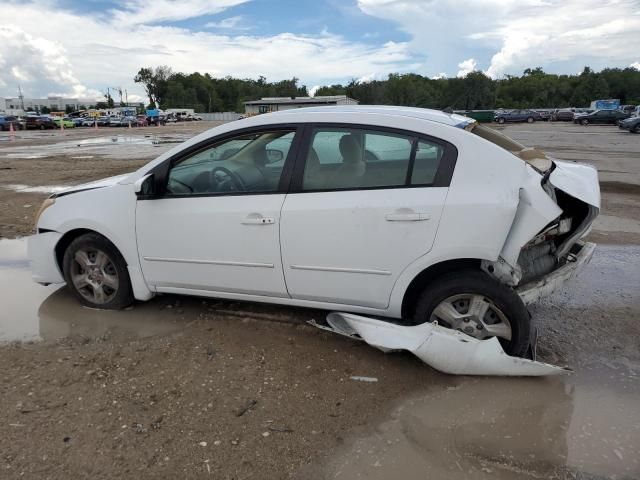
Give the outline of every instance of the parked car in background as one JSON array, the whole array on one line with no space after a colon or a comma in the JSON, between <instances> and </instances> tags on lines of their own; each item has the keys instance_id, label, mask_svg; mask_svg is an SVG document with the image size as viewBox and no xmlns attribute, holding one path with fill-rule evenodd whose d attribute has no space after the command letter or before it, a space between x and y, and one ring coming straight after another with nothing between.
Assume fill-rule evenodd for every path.
<instances>
[{"instance_id":1,"label":"parked car in background","mask_svg":"<svg viewBox=\"0 0 640 480\"><path fill-rule=\"evenodd\" d=\"M619 110L596 110L594 112L574 117L574 123L578 123L582 125L597 124L608 124L617 125L620 121L629 117L630 115Z\"/></svg>"},{"instance_id":2,"label":"parked car in background","mask_svg":"<svg viewBox=\"0 0 640 480\"><path fill-rule=\"evenodd\" d=\"M86 127L91 127L95 126L96 122L96 117L84 117L81 122L81 126Z\"/></svg>"},{"instance_id":3,"label":"parked car in background","mask_svg":"<svg viewBox=\"0 0 640 480\"><path fill-rule=\"evenodd\" d=\"M55 129L56 125L52 118L45 116L28 116L26 119L26 129L40 129L42 130L47 129Z\"/></svg>"},{"instance_id":4,"label":"parked car in background","mask_svg":"<svg viewBox=\"0 0 640 480\"><path fill-rule=\"evenodd\" d=\"M495 122L502 124L506 122L525 122L532 123L535 121L541 119L538 113L532 110L512 110L508 111L496 112L494 119Z\"/></svg>"},{"instance_id":5,"label":"parked car in background","mask_svg":"<svg viewBox=\"0 0 640 480\"><path fill-rule=\"evenodd\" d=\"M118 309L161 292L263 302L382 316L412 325L434 323L480 341L496 338L508 355L527 356L536 334L525 305L551 293L576 274L591 257L596 245L582 241L601 208L597 170L591 166L554 160L468 118L427 109L400 107L347 106L296 109L256 116L218 126L186 141L133 173L74 187L46 199L36 220L36 234L28 238L33 280L44 284L65 282L80 303L95 308ZM461 225L472 226L472 231L461 234Z\"/></svg>"},{"instance_id":6,"label":"parked car in background","mask_svg":"<svg viewBox=\"0 0 640 480\"><path fill-rule=\"evenodd\" d=\"M76 127L76 123L71 119L67 117L62 118L58 117L59 118L54 118L53 120L57 128L60 128L61 124L65 128L74 128Z\"/></svg>"},{"instance_id":7,"label":"parked car in background","mask_svg":"<svg viewBox=\"0 0 640 480\"><path fill-rule=\"evenodd\" d=\"M0 115L0 131L7 131L11 130L11 126L13 126L13 129L16 131L25 129L25 123L15 116L6 115Z\"/></svg>"},{"instance_id":8,"label":"parked car in background","mask_svg":"<svg viewBox=\"0 0 640 480\"><path fill-rule=\"evenodd\" d=\"M634 115L638 107L635 105L621 105L619 109L625 113L629 114L630 115Z\"/></svg>"},{"instance_id":9,"label":"parked car in background","mask_svg":"<svg viewBox=\"0 0 640 480\"><path fill-rule=\"evenodd\" d=\"M136 117L130 116L125 116L121 117L110 117L109 122L109 126L114 127L128 127L129 125L133 126L137 126L137 121Z\"/></svg>"},{"instance_id":10,"label":"parked car in background","mask_svg":"<svg viewBox=\"0 0 640 480\"><path fill-rule=\"evenodd\" d=\"M640 133L640 116L634 116L620 121L618 125L620 129L627 130L632 133Z\"/></svg>"},{"instance_id":11,"label":"parked car in background","mask_svg":"<svg viewBox=\"0 0 640 480\"><path fill-rule=\"evenodd\" d=\"M573 121L575 113L575 108L564 108L562 109L557 109L553 111L551 118L552 121Z\"/></svg>"},{"instance_id":12,"label":"parked car in background","mask_svg":"<svg viewBox=\"0 0 640 480\"><path fill-rule=\"evenodd\" d=\"M547 121L551 120L552 110L544 109L536 109L532 111L537 114L538 118L535 119L537 120Z\"/></svg>"},{"instance_id":13,"label":"parked car in background","mask_svg":"<svg viewBox=\"0 0 640 480\"><path fill-rule=\"evenodd\" d=\"M84 123L85 118L81 117L69 117L70 120L73 121L75 126L78 127L83 126L83 121Z\"/></svg>"}]
</instances>

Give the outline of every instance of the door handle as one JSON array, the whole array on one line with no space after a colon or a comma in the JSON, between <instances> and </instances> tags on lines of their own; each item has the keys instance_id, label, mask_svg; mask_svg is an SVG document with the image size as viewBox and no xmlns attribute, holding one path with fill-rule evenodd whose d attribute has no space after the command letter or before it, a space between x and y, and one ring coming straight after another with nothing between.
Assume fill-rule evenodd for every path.
<instances>
[{"instance_id":1,"label":"door handle","mask_svg":"<svg viewBox=\"0 0 640 480\"><path fill-rule=\"evenodd\" d=\"M241 223L245 225L267 225L276 223L274 217L265 217L257 213L253 213L248 215L243 219Z\"/></svg>"},{"instance_id":2,"label":"door handle","mask_svg":"<svg viewBox=\"0 0 640 480\"><path fill-rule=\"evenodd\" d=\"M419 221L425 221L430 219L430 215L425 213L420 213L416 212L407 209L403 209L392 213L384 215L387 221L412 221L410 222Z\"/></svg>"}]
</instances>

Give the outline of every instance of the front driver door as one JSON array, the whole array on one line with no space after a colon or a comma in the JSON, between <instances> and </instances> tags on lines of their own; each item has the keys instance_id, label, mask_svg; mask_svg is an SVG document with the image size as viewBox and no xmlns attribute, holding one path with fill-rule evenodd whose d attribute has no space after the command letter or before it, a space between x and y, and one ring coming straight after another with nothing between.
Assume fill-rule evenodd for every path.
<instances>
[{"instance_id":1,"label":"front driver door","mask_svg":"<svg viewBox=\"0 0 640 480\"><path fill-rule=\"evenodd\" d=\"M159 291L172 292L204 291L285 297L287 293L281 263L279 237L280 210L284 201L288 177L286 168L294 151L293 145L297 137L295 128L272 128L267 130L251 131L223 139L172 161L167 174L166 192L160 198L140 199L137 203L136 221L139 255L145 279Z\"/></svg>"}]
</instances>

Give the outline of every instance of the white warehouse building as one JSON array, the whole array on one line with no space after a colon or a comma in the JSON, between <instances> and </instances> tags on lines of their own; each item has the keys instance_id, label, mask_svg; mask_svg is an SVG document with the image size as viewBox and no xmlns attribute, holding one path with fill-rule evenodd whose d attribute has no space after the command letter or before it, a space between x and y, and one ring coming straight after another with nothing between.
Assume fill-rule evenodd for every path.
<instances>
[{"instance_id":1,"label":"white warehouse building","mask_svg":"<svg viewBox=\"0 0 640 480\"><path fill-rule=\"evenodd\" d=\"M89 98L78 98L52 97L45 98L33 98L5 97L0 97L0 112L12 115L22 115L28 111L40 111L44 106L51 111L65 111L68 106L77 111L82 105L86 108L97 103L97 100Z\"/></svg>"},{"instance_id":2,"label":"white warehouse building","mask_svg":"<svg viewBox=\"0 0 640 480\"><path fill-rule=\"evenodd\" d=\"M335 105L357 105L358 101L344 95L335 95L333 96L297 97L265 97L259 100L250 101L244 102L245 106L245 113L249 116L265 113L304 107Z\"/></svg>"}]
</instances>

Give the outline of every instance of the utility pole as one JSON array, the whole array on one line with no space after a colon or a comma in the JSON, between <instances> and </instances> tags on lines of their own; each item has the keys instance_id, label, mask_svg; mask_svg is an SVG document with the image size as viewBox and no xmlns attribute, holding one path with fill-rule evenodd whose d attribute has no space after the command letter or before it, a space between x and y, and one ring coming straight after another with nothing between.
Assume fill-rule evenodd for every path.
<instances>
[{"instance_id":1,"label":"utility pole","mask_svg":"<svg viewBox=\"0 0 640 480\"><path fill-rule=\"evenodd\" d=\"M21 109L23 112L24 114L24 99L23 95L21 91L21 87L22 86L18 85L19 94L20 104L21 105Z\"/></svg>"}]
</instances>

